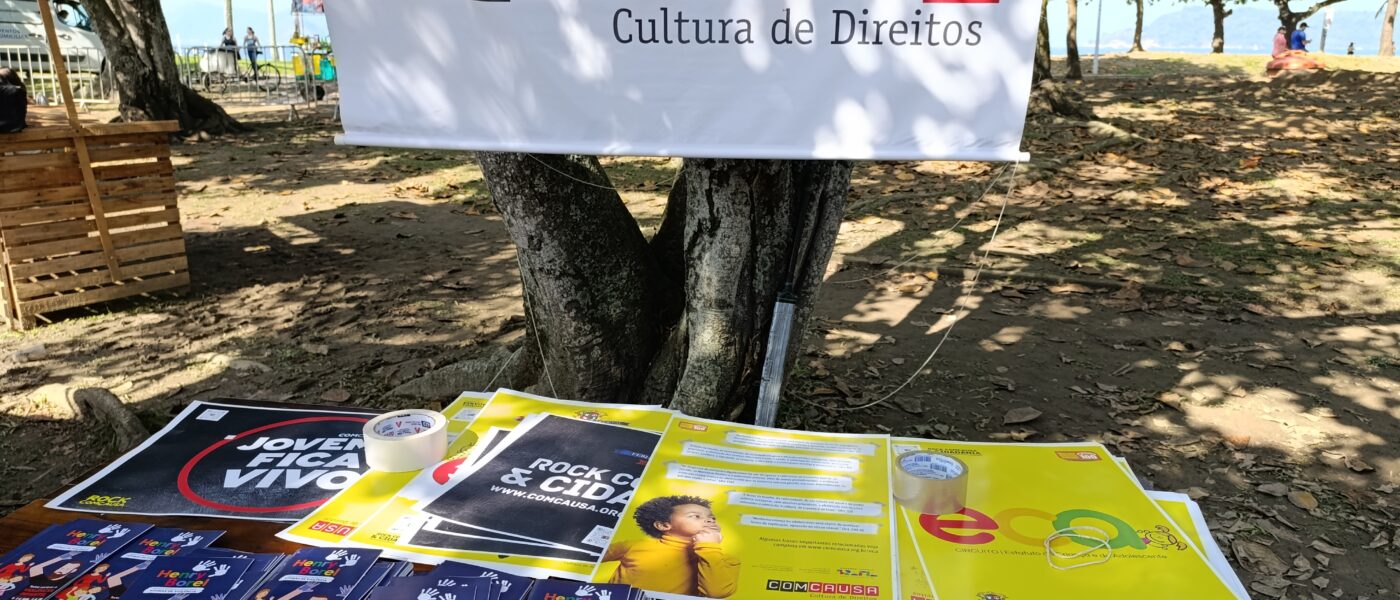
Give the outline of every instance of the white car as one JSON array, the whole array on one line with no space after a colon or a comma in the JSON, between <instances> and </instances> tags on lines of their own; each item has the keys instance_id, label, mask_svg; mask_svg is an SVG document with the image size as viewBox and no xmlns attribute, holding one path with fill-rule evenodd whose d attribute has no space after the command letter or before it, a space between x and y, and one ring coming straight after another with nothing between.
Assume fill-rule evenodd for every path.
<instances>
[{"instance_id":1,"label":"white car","mask_svg":"<svg viewBox=\"0 0 1400 600\"><path fill-rule=\"evenodd\" d=\"M0 65L12 67L24 72L50 73L49 53L37 0L0 0ZM97 34L93 31L89 15L77 0L52 0L56 30L68 69L72 73L102 73L106 67L105 52Z\"/></svg>"}]
</instances>

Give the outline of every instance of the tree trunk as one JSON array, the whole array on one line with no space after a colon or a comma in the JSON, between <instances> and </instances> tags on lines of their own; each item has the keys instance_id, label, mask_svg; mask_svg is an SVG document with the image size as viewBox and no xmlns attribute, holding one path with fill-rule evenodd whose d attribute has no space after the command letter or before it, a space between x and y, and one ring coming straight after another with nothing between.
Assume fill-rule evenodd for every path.
<instances>
[{"instance_id":1,"label":"tree trunk","mask_svg":"<svg viewBox=\"0 0 1400 600\"><path fill-rule=\"evenodd\" d=\"M91 14L95 28L105 48L108 67L115 75L115 86L118 93L120 119L126 121L177 120L185 132L201 131L220 133L245 129L216 104L199 96L181 83L168 28L158 0L85 0L84 5Z\"/></svg>"},{"instance_id":2,"label":"tree trunk","mask_svg":"<svg viewBox=\"0 0 1400 600\"><path fill-rule=\"evenodd\" d=\"M672 189L662 227L647 241L595 157L477 153L494 200L518 249L529 326L526 351L543 353L546 365L534 389L561 397L603 402L663 403L697 416L725 416L738 405L748 405L757 394L774 300L791 280L800 299L796 329L806 322L831 255L842 215L852 166L849 162L688 159ZM791 252L799 252L808 258L792 267ZM794 353L801 343L798 337L788 350Z\"/></svg>"},{"instance_id":3,"label":"tree trunk","mask_svg":"<svg viewBox=\"0 0 1400 600\"><path fill-rule=\"evenodd\" d=\"M1397 16L1397 6L1400 5L1400 0L1389 0L1386 7L1382 25L1382 30L1379 51L1379 56L1395 56L1394 28Z\"/></svg>"},{"instance_id":4,"label":"tree trunk","mask_svg":"<svg viewBox=\"0 0 1400 600\"><path fill-rule=\"evenodd\" d=\"M1136 14L1135 23L1132 46L1129 50L1129 53L1145 51L1142 45L1142 35L1144 23L1144 10L1145 0L1135 0Z\"/></svg>"},{"instance_id":5,"label":"tree trunk","mask_svg":"<svg viewBox=\"0 0 1400 600\"><path fill-rule=\"evenodd\" d=\"M1210 0L1209 2L1212 9L1214 32L1211 47L1211 52L1219 54L1224 52L1224 24L1225 20L1233 11L1226 11L1224 4L1224 0Z\"/></svg>"},{"instance_id":6,"label":"tree trunk","mask_svg":"<svg viewBox=\"0 0 1400 600\"><path fill-rule=\"evenodd\" d=\"M1048 16L1048 0L1042 0L1039 23L1033 75L1033 84L1037 84L1042 81L1053 79L1052 62L1050 51Z\"/></svg>"},{"instance_id":7,"label":"tree trunk","mask_svg":"<svg viewBox=\"0 0 1400 600\"><path fill-rule=\"evenodd\" d=\"M1066 38L1068 71L1067 78L1072 79L1082 79L1079 54L1077 46L1077 0L1066 0L1068 13Z\"/></svg>"}]
</instances>

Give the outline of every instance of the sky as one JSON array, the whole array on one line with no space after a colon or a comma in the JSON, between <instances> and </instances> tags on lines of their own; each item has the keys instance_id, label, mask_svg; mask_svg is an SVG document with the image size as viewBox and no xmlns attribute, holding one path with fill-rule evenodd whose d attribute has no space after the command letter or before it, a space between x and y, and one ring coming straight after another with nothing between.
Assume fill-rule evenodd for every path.
<instances>
[{"instance_id":1,"label":"sky","mask_svg":"<svg viewBox=\"0 0 1400 600\"><path fill-rule=\"evenodd\" d=\"M175 45L183 47L215 45L219 42L224 26L224 0L160 0ZM235 28L240 40L246 27L253 27L263 43L269 45L271 41L268 35L269 21L269 0L233 0ZM291 0L272 0L271 4L276 11L277 40L279 45L286 45L293 31L293 18L290 12ZM324 16L306 14L303 18L303 29L309 34L327 35Z\"/></svg>"},{"instance_id":2,"label":"sky","mask_svg":"<svg viewBox=\"0 0 1400 600\"><path fill-rule=\"evenodd\" d=\"M1207 52L1212 27L1208 10L1204 1L1149 0L1145 10L1145 37L1149 49ZM170 29L177 46L216 45L223 28L223 0L161 0ZM1227 52L1266 53L1277 21L1272 3L1255 0L1235 7L1237 13L1226 21ZM1348 0L1337 5L1339 34L1337 38L1356 42L1359 53L1372 54L1379 43L1380 22L1374 15L1383 0ZM1131 40L1135 11L1134 5L1126 0L1101 0L1103 4L1102 38L1105 52L1122 51ZM234 0L235 25L241 39L244 28L252 26L265 44L269 43L268 28L269 0ZM1079 47L1082 55L1092 54L1099 0L1079 0ZM1066 0L1051 0L1048 8L1054 54L1063 54L1066 17ZM277 12L277 36L279 44L286 44L292 31L291 0L271 0ZM304 19L304 29L310 34L327 35L324 16L307 15ZM1294 10L1305 8L1313 0L1292 0ZM1321 19L1320 15L1313 18L1315 32ZM335 0L326 0L332 11Z\"/></svg>"}]
</instances>

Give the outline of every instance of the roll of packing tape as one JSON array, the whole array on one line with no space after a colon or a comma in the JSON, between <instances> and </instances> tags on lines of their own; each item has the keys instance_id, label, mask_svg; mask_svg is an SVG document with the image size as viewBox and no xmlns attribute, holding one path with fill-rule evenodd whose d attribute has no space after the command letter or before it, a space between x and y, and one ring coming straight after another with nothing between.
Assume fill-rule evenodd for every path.
<instances>
[{"instance_id":1,"label":"roll of packing tape","mask_svg":"<svg viewBox=\"0 0 1400 600\"><path fill-rule=\"evenodd\" d=\"M910 510L932 515L955 513L965 507L969 472L966 464L956 458L930 451L911 451L900 454L896 459L893 484L895 500L902 506Z\"/></svg>"},{"instance_id":2,"label":"roll of packing tape","mask_svg":"<svg viewBox=\"0 0 1400 600\"><path fill-rule=\"evenodd\" d=\"M366 461L371 469L388 472L404 472L418 470L437 464L444 458L448 447L446 425L448 420L438 412L423 410L402 410L384 414L366 423L364 431Z\"/></svg>"}]
</instances>

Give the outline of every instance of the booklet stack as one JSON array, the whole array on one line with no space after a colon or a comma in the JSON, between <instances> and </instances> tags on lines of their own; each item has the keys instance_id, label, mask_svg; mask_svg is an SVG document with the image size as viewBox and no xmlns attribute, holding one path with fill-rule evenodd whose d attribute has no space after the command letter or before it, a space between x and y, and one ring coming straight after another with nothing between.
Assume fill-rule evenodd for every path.
<instances>
[{"instance_id":1,"label":"booklet stack","mask_svg":"<svg viewBox=\"0 0 1400 600\"><path fill-rule=\"evenodd\" d=\"M445 461L419 472L366 473L279 536L317 547L381 551L387 557L443 565L431 575L394 581L370 594L377 600L463 600L477 598L620 600L638 598L727 598L787 600L799 597L914 600L1073 597L1151 600L1249 598L1213 540L1196 503L1181 495L1145 491L1124 461L1099 444L1007 444L956 442L777 430L687 417L658 407L580 403L503 390L489 396L466 394L444 412L454 417L454 440ZM535 577L528 596L512 596L480 580L516 576L515 592Z\"/></svg>"},{"instance_id":2,"label":"booklet stack","mask_svg":"<svg viewBox=\"0 0 1400 600\"><path fill-rule=\"evenodd\" d=\"M400 577L412 570L412 564L394 561L376 561L379 551L312 548L288 556L275 553L255 554L207 546L225 532L154 527L147 524L80 519L49 528L0 557L0 599L49 600L290 600L301 596L306 600L365 600L384 579Z\"/></svg>"}]
</instances>

